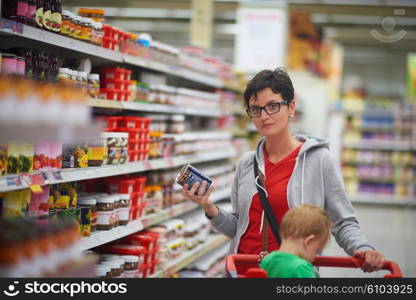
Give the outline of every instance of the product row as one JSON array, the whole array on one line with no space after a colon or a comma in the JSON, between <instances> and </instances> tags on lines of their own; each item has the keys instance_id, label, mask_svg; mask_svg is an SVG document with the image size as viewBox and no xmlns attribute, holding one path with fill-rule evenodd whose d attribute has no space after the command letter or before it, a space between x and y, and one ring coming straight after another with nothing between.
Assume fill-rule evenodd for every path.
<instances>
[{"instance_id":1,"label":"product row","mask_svg":"<svg viewBox=\"0 0 416 300\"><path fill-rule=\"evenodd\" d=\"M416 166L416 154L413 152L399 151L390 151L360 150L348 149L344 148L342 151L341 157L343 164L355 164L392 165L399 165Z\"/></svg>"},{"instance_id":2,"label":"product row","mask_svg":"<svg viewBox=\"0 0 416 300\"><path fill-rule=\"evenodd\" d=\"M79 250L77 242L79 239L78 229L73 222L67 220L51 221L42 223L22 218L17 217L13 218L0 218L0 277L14 278L31 277L52 277L61 276L65 271L71 268L83 259L83 253Z\"/></svg>"},{"instance_id":3,"label":"product row","mask_svg":"<svg viewBox=\"0 0 416 300\"><path fill-rule=\"evenodd\" d=\"M349 131L344 133L344 137L343 139L345 143L357 143L355 142L369 143L373 142L384 143L384 142L391 143L397 142L404 143L411 143L414 139L413 134L406 132L359 132Z\"/></svg>"},{"instance_id":4,"label":"product row","mask_svg":"<svg viewBox=\"0 0 416 300\"><path fill-rule=\"evenodd\" d=\"M198 72L208 74L212 76L225 78L225 80L236 79L229 65L221 61L217 58L209 54L200 48L192 47L186 47L179 49L157 41L153 41L151 35L145 32L138 34L128 32L107 24L103 24L105 11L101 9L92 9L80 8L77 14L69 10L62 10L60 0L6 0L2 2L2 17L21 23L76 39L112 50L154 61L166 64L173 67L181 66ZM8 27L14 27L11 23Z\"/></svg>"},{"instance_id":5,"label":"product row","mask_svg":"<svg viewBox=\"0 0 416 300\"><path fill-rule=\"evenodd\" d=\"M344 165L342 168L342 172L345 178L357 178L363 181L367 180L376 181L389 181L400 182L404 183L407 182L411 182L413 178L416 178L415 173L415 169L409 167L385 166L370 166L366 165L348 166Z\"/></svg>"},{"instance_id":6,"label":"product row","mask_svg":"<svg viewBox=\"0 0 416 300\"><path fill-rule=\"evenodd\" d=\"M0 124L7 126L14 127L21 125L35 125L54 126L59 127L68 126L72 127L77 126L84 126L90 124L91 118L91 114L90 107L86 106L86 99L82 93L78 90L57 84L50 84L42 83L10 77L0 77ZM34 131L32 135L37 134Z\"/></svg>"},{"instance_id":7,"label":"product row","mask_svg":"<svg viewBox=\"0 0 416 300\"><path fill-rule=\"evenodd\" d=\"M377 201L377 196L387 197L393 202L395 198L400 199L404 198L411 199L415 197L416 193L414 188L411 184L407 183L368 183L362 182L357 179L349 179L345 181L345 187L347 192L349 196L355 197L359 197L361 196L365 197L369 196L373 201Z\"/></svg>"},{"instance_id":8,"label":"product row","mask_svg":"<svg viewBox=\"0 0 416 300\"><path fill-rule=\"evenodd\" d=\"M171 219L158 225L152 226L144 231L126 237L119 241L102 246L95 249L100 255L99 263L95 266L95 277L147 277L153 275L156 271L163 270L167 265L167 263L172 261L201 243L205 242L211 230L212 226L206 218L199 216L198 218L186 217L179 219ZM133 266L126 265L126 261L122 261L124 255L134 256L130 258L136 257ZM115 269L116 263L118 267Z\"/></svg>"}]
</instances>

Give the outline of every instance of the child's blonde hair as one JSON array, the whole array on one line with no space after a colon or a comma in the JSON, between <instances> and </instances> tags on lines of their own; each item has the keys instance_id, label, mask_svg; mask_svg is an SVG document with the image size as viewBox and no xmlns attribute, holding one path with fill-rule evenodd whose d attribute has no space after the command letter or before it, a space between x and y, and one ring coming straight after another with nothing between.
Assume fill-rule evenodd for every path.
<instances>
[{"instance_id":1,"label":"child's blonde hair","mask_svg":"<svg viewBox=\"0 0 416 300\"><path fill-rule=\"evenodd\" d=\"M283 239L290 238L305 238L311 235L324 238L327 242L329 240L331 223L326 212L316 205L305 204L289 209L288 211L284 216L280 225L280 234Z\"/></svg>"}]
</instances>

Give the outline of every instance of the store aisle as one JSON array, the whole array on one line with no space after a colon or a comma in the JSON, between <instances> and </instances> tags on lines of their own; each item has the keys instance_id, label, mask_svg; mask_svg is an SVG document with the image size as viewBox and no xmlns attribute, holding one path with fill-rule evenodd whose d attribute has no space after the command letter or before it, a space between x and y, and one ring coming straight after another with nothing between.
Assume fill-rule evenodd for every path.
<instances>
[{"instance_id":1,"label":"store aisle","mask_svg":"<svg viewBox=\"0 0 416 300\"><path fill-rule=\"evenodd\" d=\"M416 238L416 234L414 230L416 227L416 207L403 207L374 205L354 204L358 219L363 230L371 242L379 251L385 255L386 259L394 261L399 264L405 277L416 277L416 262L414 258L414 249L413 244ZM381 271L373 273L365 273L360 270L348 269L322 268L320 272L322 277L381 277L387 272ZM324 251L324 255L338 255L345 256L344 251L338 246L333 238Z\"/></svg>"}]
</instances>

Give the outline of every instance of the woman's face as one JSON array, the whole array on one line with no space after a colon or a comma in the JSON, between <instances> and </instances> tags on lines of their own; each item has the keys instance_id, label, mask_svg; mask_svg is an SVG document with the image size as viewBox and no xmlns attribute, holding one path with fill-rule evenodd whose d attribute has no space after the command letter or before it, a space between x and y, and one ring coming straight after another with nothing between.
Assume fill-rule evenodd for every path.
<instances>
[{"instance_id":1,"label":"woman's face","mask_svg":"<svg viewBox=\"0 0 416 300\"><path fill-rule=\"evenodd\" d=\"M288 126L289 116L294 114L295 110L295 102L294 100L290 102L289 107L285 104L280 104L280 111L276 113L268 115L263 108L260 117L254 118L250 118L256 127L257 131L263 136L273 136L281 134L284 130L288 130ZM257 106L263 107L264 106L271 103L282 102L284 101L279 93L278 95L272 91L270 87L257 92L257 97L254 96L250 99L249 104L250 107Z\"/></svg>"}]
</instances>

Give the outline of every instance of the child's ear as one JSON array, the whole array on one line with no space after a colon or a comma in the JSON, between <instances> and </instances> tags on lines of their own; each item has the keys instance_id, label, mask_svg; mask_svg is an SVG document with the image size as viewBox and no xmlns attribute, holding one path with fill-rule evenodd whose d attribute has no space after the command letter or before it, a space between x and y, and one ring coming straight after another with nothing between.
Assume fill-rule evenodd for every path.
<instances>
[{"instance_id":1,"label":"child's ear","mask_svg":"<svg viewBox=\"0 0 416 300\"><path fill-rule=\"evenodd\" d=\"M317 237L313 234L310 235L304 239L304 246L309 246L311 242L313 242L316 238Z\"/></svg>"}]
</instances>

